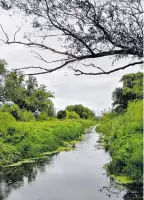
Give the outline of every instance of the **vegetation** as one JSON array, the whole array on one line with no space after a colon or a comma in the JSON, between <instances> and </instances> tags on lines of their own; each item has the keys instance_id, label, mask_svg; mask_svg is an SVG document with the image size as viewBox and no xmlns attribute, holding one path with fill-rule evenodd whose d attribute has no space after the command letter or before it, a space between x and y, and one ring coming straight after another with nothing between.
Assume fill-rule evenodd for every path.
<instances>
[{"instance_id":1,"label":"vegetation","mask_svg":"<svg viewBox=\"0 0 144 200\"><path fill-rule=\"evenodd\" d=\"M95 121L89 120L82 120L76 112L67 110L59 111L56 119L54 105L51 99L54 96L52 92L48 91L44 85L39 86L36 78L32 76L25 77L22 73L12 72L8 71L7 68L6 62L2 61L0 67L0 74L1 80L0 84L1 90L1 96L0 101L3 103L0 107L0 165L7 165L16 162L18 162L16 165L20 164L18 161L24 160L25 163L28 162L28 158L42 157L45 155L49 155L65 149L71 148L70 141L74 140L78 140L83 133L84 133L84 129L96 123ZM62 121L57 119L66 119Z\"/></svg>"},{"instance_id":2,"label":"vegetation","mask_svg":"<svg viewBox=\"0 0 144 200\"><path fill-rule=\"evenodd\" d=\"M103 1L81 0L65 1L61 0L57 1L45 0L38 0L32 1L26 0L22 1L18 0L1 0L0 6L10 12L18 14L18 11L30 19L28 21L33 29L24 33L24 39L20 40L18 39L17 35L21 29L16 30L13 39L5 32L4 27L0 27L4 35L3 37L5 44L17 44L25 45L29 47L36 47L44 51L51 51L52 53L59 54L60 58L59 60L52 60L58 65L53 68L47 67L45 68L36 66L33 74L46 74L61 69L66 66L71 68L76 75L86 74L84 75L94 75L107 74L136 65L142 64L143 52L143 11L142 0L133 1L131 0L109 0ZM99 58L105 58L110 56L113 58L113 63L124 58L130 57L132 62L128 61L127 65L116 68L116 66L111 69L104 69L95 65L95 64ZM38 54L35 55L42 61L51 66L51 61L47 57L45 58ZM50 42L52 37L55 37L56 46L61 48L54 48ZM82 65L86 65L89 71L84 71ZM90 60L90 64L85 63L86 58ZM78 68L76 68L72 65L79 63ZM27 70L32 67L24 67ZM21 27L18 23L17 27ZM38 40L34 39L38 36ZM39 68L40 71L35 71ZM91 70L95 68L95 71Z\"/></svg>"},{"instance_id":3,"label":"vegetation","mask_svg":"<svg viewBox=\"0 0 144 200\"><path fill-rule=\"evenodd\" d=\"M67 110L70 112L74 112L78 114L80 118L85 119L90 119L94 118L95 114L88 108L80 104L81 105L71 105L66 107L66 111Z\"/></svg>"},{"instance_id":4,"label":"vegetation","mask_svg":"<svg viewBox=\"0 0 144 200\"><path fill-rule=\"evenodd\" d=\"M59 119L65 119L66 117L66 111L64 110L60 110L59 112L58 110L57 117Z\"/></svg>"},{"instance_id":5,"label":"vegetation","mask_svg":"<svg viewBox=\"0 0 144 200\"><path fill-rule=\"evenodd\" d=\"M4 133L0 140L0 165L7 165L19 161L23 159L37 157L42 156L46 152L52 152L56 150L61 146L66 146L65 142L69 142L73 140L77 140L84 133L84 129L96 123L93 121L88 120L70 121L60 121L54 118L52 121L34 122L18 122L13 118L11 114L0 112L0 132Z\"/></svg>"},{"instance_id":6,"label":"vegetation","mask_svg":"<svg viewBox=\"0 0 144 200\"><path fill-rule=\"evenodd\" d=\"M114 111L118 112L119 113L124 112L128 105L128 102L131 101L138 99L143 99L143 73L139 72L140 73L136 73L124 75L120 81L123 83L123 87L121 88L116 88L112 95Z\"/></svg>"},{"instance_id":7,"label":"vegetation","mask_svg":"<svg viewBox=\"0 0 144 200\"><path fill-rule=\"evenodd\" d=\"M66 112L66 118L69 119L80 119L79 113L78 115L75 111L70 111L70 113L67 109Z\"/></svg>"},{"instance_id":8,"label":"vegetation","mask_svg":"<svg viewBox=\"0 0 144 200\"><path fill-rule=\"evenodd\" d=\"M80 104L78 105L71 105L66 107L65 110L60 110L57 114L57 118L60 119L80 119L78 118L85 119L96 119L94 112L92 111L88 108Z\"/></svg>"},{"instance_id":9,"label":"vegetation","mask_svg":"<svg viewBox=\"0 0 144 200\"><path fill-rule=\"evenodd\" d=\"M108 112L103 114L100 125L97 129L100 133L101 131L104 135L104 143L105 149L109 151L112 158L112 161L108 165L107 169L110 174L114 174L113 177L122 176L126 176L130 179L136 182L142 182L143 174L143 153L142 149L143 145L143 115L142 111L143 106L143 102L136 97L142 97L141 88L141 80L136 77L141 77L141 73L136 74L130 74L123 77L122 80L126 79L130 80L126 82L126 86L129 82L134 85L130 90L127 86L128 93L126 94L134 94L132 101L129 101L126 110L123 114L114 111ZM137 91L140 95L136 95ZM125 86L123 90L127 87Z\"/></svg>"}]
</instances>

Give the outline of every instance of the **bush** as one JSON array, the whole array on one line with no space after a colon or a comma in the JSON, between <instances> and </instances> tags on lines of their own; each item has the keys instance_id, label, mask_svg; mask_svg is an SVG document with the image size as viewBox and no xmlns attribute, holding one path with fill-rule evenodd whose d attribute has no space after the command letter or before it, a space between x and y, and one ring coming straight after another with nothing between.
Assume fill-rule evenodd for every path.
<instances>
[{"instance_id":1,"label":"bush","mask_svg":"<svg viewBox=\"0 0 144 200\"><path fill-rule=\"evenodd\" d=\"M13 121L17 121L15 119L10 113L6 112L0 112L0 121L6 121L10 122Z\"/></svg>"},{"instance_id":2,"label":"bush","mask_svg":"<svg viewBox=\"0 0 144 200\"><path fill-rule=\"evenodd\" d=\"M73 111L69 112L70 111L66 110L66 118L69 119L80 119L80 117L77 113Z\"/></svg>"},{"instance_id":3,"label":"bush","mask_svg":"<svg viewBox=\"0 0 144 200\"><path fill-rule=\"evenodd\" d=\"M46 112L41 112L38 116L38 121L43 121L48 120L48 116Z\"/></svg>"},{"instance_id":4,"label":"bush","mask_svg":"<svg viewBox=\"0 0 144 200\"><path fill-rule=\"evenodd\" d=\"M106 148L108 148L111 156L112 156L112 160L109 165L108 169L110 173L121 175L125 175L129 177L135 181L142 181L142 177L143 171L142 173L143 165L142 151L143 143L142 145L143 137L142 139L143 127L143 115L142 111L143 106L143 102L139 100L134 102L129 102L127 110L124 114L115 117L110 113L106 115L106 113L104 116L99 127L98 126L97 130L104 133L104 139Z\"/></svg>"},{"instance_id":5,"label":"bush","mask_svg":"<svg viewBox=\"0 0 144 200\"><path fill-rule=\"evenodd\" d=\"M21 116L20 120L26 122L31 122L36 120L32 112L28 111L24 111Z\"/></svg>"},{"instance_id":6,"label":"bush","mask_svg":"<svg viewBox=\"0 0 144 200\"><path fill-rule=\"evenodd\" d=\"M59 112L58 110L57 117L59 119L65 119L66 117L66 111L64 110L60 110Z\"/></svg>"},{"instance_id":7,"label":"bush","mask_svg":"<svg viewBox=\"0 0 144 200\"><path fill-rule=\"evenodd\" d=\"M7 105L3 105L0 109L0 112L8 112L13 115L13 116L16 120L20 120L22 112L18 105L11 105L5 104Z\"/></svg>"}]
</instances>

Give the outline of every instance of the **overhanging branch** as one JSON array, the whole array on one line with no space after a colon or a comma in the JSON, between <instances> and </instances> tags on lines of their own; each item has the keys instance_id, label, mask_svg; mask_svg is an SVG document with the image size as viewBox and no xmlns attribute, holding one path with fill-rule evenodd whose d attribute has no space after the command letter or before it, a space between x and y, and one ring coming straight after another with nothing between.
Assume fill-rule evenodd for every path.
<instances>
[{"instance_id":1,"label":"overhanging branch","mask_svg":"<svg viewBox=\"0 0 144 200\"><path fill-rule=\"evenodd\" d=\"M117 71L123 70L131 66L138 65L144 64L143 63L143 61L138 61L140 62L134 62L124 66L111 70L107 71L105 71L102 69L98 67L96 67L102 71L100 72L95 73L87 72L89 73L85 72L81 71L82 70L72 68L76 73L75 74L76 76L83 75L98 75L109 74L113 73Z\"/></svg>"}]
</instances>

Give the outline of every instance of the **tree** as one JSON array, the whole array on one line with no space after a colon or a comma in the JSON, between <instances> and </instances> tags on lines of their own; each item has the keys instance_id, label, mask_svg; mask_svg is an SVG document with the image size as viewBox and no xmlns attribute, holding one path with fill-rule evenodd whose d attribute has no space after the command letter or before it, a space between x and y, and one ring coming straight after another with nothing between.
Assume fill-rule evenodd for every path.
<instances>
[{"instance_id":1,"label":"tree","mask_svg":"<svg viewBox=\"0 0 144 200\"><path fill-rule=\"evenodd\" d=\"M52 92L48 91L45 85L41 85L39 86L35 77L31 76L26 80L24 74L16 72L10 72L5 79L3 85L2 95L5 100L7 101L11 101L15 104L16 104L22 109L29 111L33 113L38 112L46 112L48 116L53 116L54 112L54 107L53 103L50 98L54 98L54 94ZM49 111L49 115L48 113Z\"/></svg>"},{"instance_id":2,"label":"tree","mask_svg":"<svg viewBox=\"0 0 144 200\"><path fill-rule=\"evenodd\" d=\"M22 109L26 108L25 107L24 103L25 103L24 99L26 98L26 92L24 84L24 75L22 73L12 72L10 73L9 73L4 81L4 97L6 100L7 101L11 101L16 104Z\"/></svg>"},{"instance_id":3,"label":"tree","mask_svg":"<svg viewBox=\"0 0 144 200\"><path fill-rule=\"evenodd\" d=\"M130 101L138 100L139 99L143 99L143 73L139 72L137 73L127 74L122 77L120 81L124 84L123 85L122 88L116 88L112 94L113 104L114 110L120 113L127 109L128 103Z\"/></svg>"},{"instance_id":4,"label":"tree","mask_svg":"<svg viewBox=\"0 0 144 200\"><path fill-rule=\"evenodd\" d=\"M38 87L38 83L36 78L33 76L29 76L27 81L26 82L27 95L30 96L32 94L33 90L37 88Z\"/></svg>"},{"instance_id":5,"label":"tree","mask_svg":"<svg viewBox=\"0 0 144 200\"><path fill-rule=\"evenodd\" d=\"M66 118L69 119L80 119L80 116L74 111L68 112L70 111L66 110Z\"/></svg>"},{"instance_id":6,"label":"tree","mask_svg":"<svg viewBox=\"0 0 144 200\"><path fill-rule=\"evenodd\" d=\"M60 110L59 112L58 110L57 117L59 119L65 119L66 117L66 111L64 110Z\"/></svg>"},{"instance_id":7,"label":"tree","mask_svg":"<svg viewBox=\"0 0 144 200\"><path fill-rule=\"evenodd\" d=\"M5 60L1 59L0 62L0 102L4 102L5 100L4 94L4 90L3 83L7 73L7 62Z\"/></svg>"},{"instance_id":8,"label":"tree","mask_svg":"<svg viewBox=\"0 0 144 200\"><path fill-rule=\"evenodd\" d=\"M66 107L66 110L70 111L68 112L72 112L72 111L76 113L81 117L79 118L86 119L92 118L96 115L88 108L83 106L84 105L79 104L77 105L71 105Z\"/></svg>"},{"instance_id":9,"label":"tree","mask_svg":"<svg viewBox=\"0 0 144 200\"><path fill-rule=\"evenodd\" d=\"M55 117L56 115L56 114L53 102L50 100L49 101L48 109L47 113L49 117Z\"/></svg>"},{"instance_id":10,"label":"tree","mask_svg":"<svg viewBox=\"0 0 144 200\"><path fill-rule=\"evenodd\" d=\"M92 75L109 74L119 70L127 68L131 66L142 64L143 52L143 13L142 0L108 0L104 1L86 0L36 0L32 1L26 0L1 0L1 7L7 10L16 9L26 15L29 19L34 31L24 35L23 42L16 39L17 33L20 31L19 27L14 35L14 39L12 41L1 25L1 29L6 38L3 41L7 44L21 44L30 47L35 47L61 55L61 59L51 61L44 58L39 54L37 52L36 55L39 59L47 64L47 67L41 67L37 66L23 68L26 69L32 68L41 70L40 72L28 73L31 74L46 74L63 68L66 66L74 70L75 75L79 75L83 74L88 75ZM95 64L98 58L103 58L111 56L113 59L113 64L118 60L125 58L130 58L131 62L117 68L113 68L110 70L106 70L96 65ZM52 48L51 45L48 45L51 38L55 38L59 46L63 47L59 49ZM53 62L58 65L54 68L48 68ZM86 71L81 70L80 66L86 66ZM90 60L90 64L87 64L86 60ZM92 68L96 70L95 72L91 72ZM79 64L79 68L76 68L77 64Z\"/></svg>"}]
</instances>

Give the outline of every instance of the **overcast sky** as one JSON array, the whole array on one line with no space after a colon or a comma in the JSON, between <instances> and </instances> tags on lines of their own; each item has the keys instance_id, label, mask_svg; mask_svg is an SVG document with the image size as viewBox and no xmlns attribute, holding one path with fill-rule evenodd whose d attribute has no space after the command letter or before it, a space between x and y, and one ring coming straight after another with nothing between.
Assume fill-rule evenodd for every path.
<instances>
[{"instance_id":1,"label":"overcast sky","mask_svg":"<svg viewBox=\"0 0 144 200\"><path fill-rule=\"evenodd\" d=\"M100 114L102 110L107 109L111 106L112 101L111 98L111 94L114 89L120 85L119 81L121 77L125 74L140 71L140 67L132 67L126 70L117 72L109 75L93 76L74 76L72 71L66 69L49 74L37 76L39 84L45 84L49 90L55 93L54 105L55 103L56 110L63 109L68 105L75 104L82 104L94 110L96 114ZM23 46L17 45L13 45L9 46L4 44L5 43L0 42L0 59L5 59L8 63L11 68L18 68L27 66L32 65L36 65L43 66L44 64L35 58L31 52L30 54L30 49ZM19 16L14 17L10 18L4 11L0 11L0 24L2 24L7 33L11 36L16 30L16 25L20 25L21 23ZM108 58L101 58L103 59L96 60L96 64L106 69L111 65L111 60ZM57 59L59 56L46 52L41 53L46 57L51 57L51 59ZM124 60L122 63L118 63L117 67L128 63ZM0 32L0 38L3 37L1 30ZM56 45L54 40L52 45Z\"/></svg>"}]
</instances>

